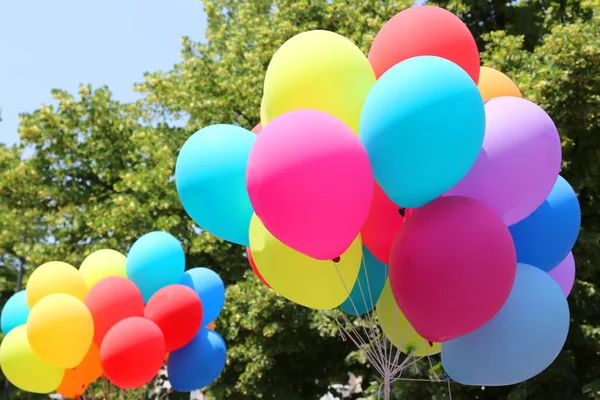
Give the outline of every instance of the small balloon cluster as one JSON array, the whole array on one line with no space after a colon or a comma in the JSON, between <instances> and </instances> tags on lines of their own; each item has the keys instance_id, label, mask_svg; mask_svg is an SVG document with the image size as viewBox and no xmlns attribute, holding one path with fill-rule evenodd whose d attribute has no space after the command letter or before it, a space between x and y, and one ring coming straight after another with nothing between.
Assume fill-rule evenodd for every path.
<instances>
[{"instance_id":1,"label":"small balloon cluster","mask_svg":"<svg viewBox=\"0 0 600 400\"><path fill-rule=\"evenodd\" d=\"M138 388L150 382L167 362L168 379L174 390L185 392L203 388L218 377L226 363L226 346L220 335L214 331L214 320L223 308L225 297L224 283L215 272L206 268L192 268L186 272L184 251L177 239L165 232L151 232L139 238L130 249L127 256L113 250L99 250L89 255L78 269L66 263L56 261L45 263L34 270L27 283L26 289L13 295L2 309L1 326L4 338L0 346L0 366L7 379L18 388L33 393L50 393L55 391L66 398L75 398L82 395L90 384L103 376L120 389Z\"/></svg>"},{"instance_id":2,"label":"small balloon cluster","mask_svg":"<svg viewBox=\"0 0 600 400\"><path fill-rule=\"evenodd\" d=\"M490 67L481 67L477 43L464 22L440 7L414 6L397 14L378 31L367 57L351 41L335 33L319 30L304 32L288 40L275 53L266 71L260 123L252 132L235 125L206 126L189 138L181 150L176 165L176 187L185 210L201 227L226 240L248 247L248 259L259 278L279 294L303 306L319 309L341 308L357 316L375 308L381 330L397 347L419 354L442 353L443 365L450 377L461 383L476 385L506 385L526 380L544 370L559 353L567 337L570 316L566 298L575 278L572 251L581 224L577 195L560 175L562 153L560 136L553 121L539 106L523 98L519 89L506 75Z\"/></svg>"}]
</instances>

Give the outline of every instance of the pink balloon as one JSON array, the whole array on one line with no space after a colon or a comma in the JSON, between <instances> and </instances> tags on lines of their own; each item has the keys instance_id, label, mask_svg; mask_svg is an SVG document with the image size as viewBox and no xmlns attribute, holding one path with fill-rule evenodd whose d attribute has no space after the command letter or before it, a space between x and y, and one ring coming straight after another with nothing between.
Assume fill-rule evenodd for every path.
<instances>
[{"instance_id":1,"label":"pink balloon","mask_svg":"<svg viewBox=\"0 0 600 400\"><path fill-rule=\"evenodd\" d=\"M417 332L426 339L433 342L443 342L466 334L479 328L491 319L501 308L510 294L516 273L516 251L508 228L494 211L479 201L461 196L450 196L436 199L416 210L404 223L395 239L390 256L390 270L389 277L392 291L399 307Z\"/></svg>"},{"instance_id":2,"label":"pink balloon","mask_svg":"<svg viewBox=\"0 0 600 400\"><path fill-rule=\"evenodd\" d=\"M261 133L262 129L262 125L263 124L259 123L251 130L251 132L257 135Z\"/></svg>"},{"instance_id":3,"label":"pink balloon","mask_svg":"<svg viewBox=\"0 0 600 400\"><path fill-rule=\"evenodd\" d=\"M297 110L279 116L263 128L251 150L247 168L247 187L250 199L255 212L269 232L286 245L313 258L324 260L336 258L346 250L357 236L368 214L373 195L374 180L368 155L360 140L351 129L335 117L317 110Z\"/></svg>"},{"instance_id":4,"label":"pink balloon","mask_svg":"<svg viewBox=\"0 0 600 400\"><path fill-rule=\"evenodd\" d=\"M573 287L575 278L575 259L571 251L566 258L556 267L549 272L549 275L558 283L566 297L568 297Z\"/></svg>"},{"instance_id":5,"label":"pink balloon","mask_svg":"<svg viewBox=\"0 0 600 400\"><path fill-rule=\"evenodd\" d=\"M560 136L554 123L544 110L528 100L514 97L500 97L489 100L485 105L486 119L486 129L484 142L478 159L467 175L452 189L446 194L464 196L476 199L491 207L503 218L506 225L512 225L525 218L541 205L553 188L560 170L562 153Z\"/></svg>"}]
</instances>

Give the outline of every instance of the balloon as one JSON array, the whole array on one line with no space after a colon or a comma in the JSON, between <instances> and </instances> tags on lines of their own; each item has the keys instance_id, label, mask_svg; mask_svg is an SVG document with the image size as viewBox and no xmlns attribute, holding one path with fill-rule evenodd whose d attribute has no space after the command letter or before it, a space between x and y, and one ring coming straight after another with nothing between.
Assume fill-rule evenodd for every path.
<instances>
[{"instance_id":1,"label":"balloon","mask_svg":"<svg viewBox=\"0 0 600 400\"><path fill-rule=\"evenodd\" d=\"M167 369L170 383L175 391L186 392L204 388L216 380L225 366L226 362L226 346L221 336L217 333L208 329L201 329L191 342L184 347L171 353L168 362Z\"/></svg>"},{"instance_id":2,"label":"balloon","mask_svg":"<svg viewBox=\"0 0 600 400\"><path fill-rule=\"evenodd\" d=\"M49 364L37 356L31 347L27 339L27 329L25 325L21 325L11 330L5 337L0 344L0 366L4 375L13 385L22 390L34 393L45 394L52 392L58 388L62 380L64 372L62 368Z\"/></svg>"},{"instance_id":3,"label":"balloon","mask_svg":"<svg viewBox=\"0 0 600 400\"><path fill-rule=\"evenodd\" d=\"M116 276L127 278L126 267L127 257L118 251L107 249L102 249L94 252L87 256L80 266L79 271L85 280L90 289L98 282L107 277Z\"/></svg>"},{"instance_id":4,"label":"balloon","mask_svg":"<svg viewBox=\"0 0 600 400\"><path fill-rule=\"evenodd\" d=\"M476 162L465 178L446 194L451 195L459 195L473 198L482 202L494 209L504 220L506 225L511 225L528 216L541 204L552 189L560 170L562 157L561 142L557 129L552 120L542 109L530 101L515 97L502 97L493 99L486 103L486 131L483 146Z\"/></svg>"},{"instance_id":5,"label":"balloon","mask_svg":"<svg viewBox=\"0 0 600 400\"><path fill-rule=\"evenodd\" d=\"M212 322L206 326L206 329L209 329L214 331L215 329L215 325L214 321Z\"/></svg>"},{"instance_id":6,"label":"balloon","mask_svg":"<svg viewBox=\"0 0 600 400\"><path fill-rule=\"evenodd\" d=\"M88 385L81 379L80 375L76 369L66 369L62 381L60 385L56 390L56 392L65 398L77 398L83 394L87 388Z\"/></svg>"},{"instance_id":7,"label":"balloon","mask_svg":"<svg viewBox=\"0 0 600 400\"><path fill-rule=\"evenodd\" d=\"M262 131L262 126L260 123L258 124L253 128L251 132L257 135Z\"/></svg>"},{"instance_id":8,"label":"balloon","mask_svg":"<svg viewBox=\"0 0 600 400\"><path fill-rule=\"evenodd\" d=\"M223 239L237 244L248 245L248 229L253 210L249 199L245 181L248 155L257 135L241 127L230 125L212 125L199 130L186 141L178 155L175 172L176 186L179 197L188 215L202 228Z\"/></svg>"},{"instance_id":9,"label":"balloon","mask_svg":"<svg viewBox=\"0 0 600 400\"><path fill-rule=\"evenodd\" d=\"M44 264L35 269L28 280L26 289L28 305L30 309L41 299L51 294L62 293L71 295L83 301L88 291L87 284L78 270L74 267L66 263L57 261L53 261Z\"/></svg>"},{"instance_id":10,"label":"balloon","mask_svg":"<svg viewBox=\"0 0 600 400\"><path fill-rule=\"evenodd\" d=\"M568 303L560 288L549 275L534 267L519 263L513 289L503 308L486 324L476 331L442 344L442 360L443 368L453 380L465 385L488 386L497 386L512 385L529 379L540 373L550 365L559 354L566 340L569 328L570 319Z\"/></svg>"},{"instance_id":11,"label":"balloon","mask_svg":"<svg viewBox=\"0 0 600 400\"><path fill-rule=\"evenodd\" d=\"M322 260L330 260L342 254L351 244L367 218L373 195L373 178L368 156L360 141L345 124L333 117L320 111L310 110L291 111L273 120L263 129L250 153L247 174L247 188L256 214L272 234L288 246L311 257Z\"/></svg>"},{"instance_id":12,"label":"balloon","mask_svg":"<svg viewBox=\"0 0 600 400\"><path fill-rule=\"evenodd\" d=\"M416 6L404 10L386 22L376 36L369 51L369 60L378 78L395 65L405 60L418 56L437 56L452 61L466 71L473 81L478 82L480 70L480 59L476 42L473 36L467 27L456 15L444 9L430 6Z\"/></svg>"},{"instance_id":13,"label":"balloon","mask_svg":"<svg viewBox=\"0 0 600 400\"><path fill-rule=\"evenodd\" d=\"M484 101L487 101L493 98L508 96L522 98L522 94L517 86L508 76L497 70L489 67L481 66L478 85L479 90Z\"/></svg>"},{"instance_id":14,"label":"balloon","mask_svg":"<svg viewBox=\"0 0 600 400\"><path fill-rule=\"evenodd\" d=\"M269 120L268 115L267 117L266 110L265 106L264 95L261 101L260 117L261 121L261 130L268 124Z\"/></svg>"},{"instance_id":15,"label":"balloon","mask_svg":"<svg viewBox=\"0 0 600 400\"><path fill-rule=\"evenodd\" d=\"M500 309L510 293L516 271L516 259L515 250L508 229L492 209L473 199L456 196L437 199L415 211L406 221L398 233L391 251L389 279L396 302L417 333L429 341L442 342L464 335L480 327L492 318Z\"/></svg>"},{"instance_id":16,"label":"balloon","mask_svg":"<svg viewBox=\"0 0 600 400\"><path fill-rule=\"evenodd\" d=\"M337 263L330 260L320 260L309 257L290 248L275 238L264 226L258 217L254 216L251 222L250 231L250 245L253 258L260 273L277 293L294 302L310 308L324 310L337 307L346 299L358 276L362 258L362 245L359 234Z\"/></svg>"},{"instance_id":17,"label":"balloon","mask_svg":"<svg viewBox=\"0 0 600 400\"><path fill-rule=\"evenodd\" d=\"M549 272L550 276L557 282L563 291L565 297L568 297L573 287L575 278L575 260L571 251L566 258L555 268Z\"/></svg>"},{"instance_id":18,"label":"balloon","mask_svg":"<svg viewBox=\"0 0 600 400\"><path fill-rule=\"evenodd\" d=\"M341 305L341 309L348 314L357 315L362 315L372 310L376 305L387 278L387 266L377 260L371 252L363 245L362 254L361 267L357 279L352 288L349 296Z\"/></svg>"},{"instance_id":19,"label":"balloon","mask_svg":"<svg viewBox=\"0 0 600 400\"><path fill-rule=\"evenodd\" d=\"M270 286L264 279L258 270L252 256L250 247L246 247L247 258L252 270L259 280L263 283L268 287L270 288Z\"/></svg>"},{"instance_id":20,"label":"balloon","mask_svg":"<svg viewBox=\"0 0 600 400\"><path fill-rule=\"evenodd\" d=\"M578 199L573 189L565 179L559 176L552 190L545 201L529 216L516 224L509 227L516 249L518 262L523 263L537 267L547 272L556 267L561 261L565 259L575 244L581 224L581 214Z\"/></svg>"},{"instance_id":21,"label":"balloon","mask_svg":"<svg viewBox=\"0 0 600 400\"><path fill-rule=\"evenodd\" d=\"M420 357L437 354L441 351L441 347L440 343L429 343L417 333L397 306L388 280L386 282L376 306L376 313L379 324L384 334L393 345L398 348L404 353L416 357Z\"/></svg>"},{"instance_id":22,"label":"balloon","mask_svg":"<svg viewBox=\"0 0 600 400\"><path fill-rule=\"evenodd\" d=\"M160 329L154 322L142 317L130 317L119 322L108 331L100 349L101 361L106 376L114 385L122 389L130 389L145 385L153 379L162 366L166 355L165 339Z\"/></svg>"},{"instance_id":23,"label":"balloon","mask_svg":"<svg viewBox=\"0 0 600 400\"><path fill-rule=\"evenodd\" d=\"M223 281L217 273L207 268L197 267L189 270L183 275L180 282L181 284L193 289L201 300L203 309L202 326L206 325L217 318L223 308L225 301L225 287Z\"/></svg>"},{"instance_id":24,"label":"balloon","mask_svg":"<svg viewBox=\"0 0 600 400\"><path fill-rule=\"evenodd\" d=\"M2 309L0 317L0 324L2 333L6 336L10 331L18 326L25 324L29 315L29 308L27 303L26 290L21 290L11 296Z\"/></svg>"},{"instance_id":25,"label":"balloon","mask_svg":"<svg viewBox=\"0 0 600 400\"><path fill-rule=\"evenodd\" d=\"M95 329L94 334L94 343L99 347L107 332L118 322L129 317L144 315L144 300L140 291L134 283L122 277L115 276L106 278L97 283L90 291L87 296L85 302L93 317Z\"/></svg>"},{"instance_id":26,"label":"balloon","mask_svg":"<svg viewBox=\"0 0 600 400\"><path fill-rule=\"evenodd\" d=\"M392 202L402 207L413 208L423 205L447 191L464 177L475 162L483 144L485 128L485 116L483 103L476 85L470 77L456 64L439 57L423 56L409 59L393 67L379 79L369 94L361 114L361 139L370 157L375 178Z\"/></svg>"},{"instance_id":27,"label":"balloon","mask_svg":"<svg viewBox=\"0 0 600 400\"><path fill-rule=\"evenodd\" d=\"M388 264L389 260L389 256L393 241L398 231L407 217L412 213L412 209L402 209L391 201L379 185L375 182L373 198L369 214L361 230L361 237L364 244L381 263Z\"/></svg>"},{"instance_id":28,"label":"balloon","mask_svg":"<svg viewBox=\"0 0 600 400\"><path fill-rule=\"evenodd\" d=\"M185 269L185 255L180 243L177 239L170 234L165 232L151 232L140 237L132 246L129 250L127 258L127 274L130 280L134 282L140 290L143 296L145 302L147 302L153 294L161 288L171 284L178 283Z\"/></svg>"},{"instance_id":29,"label":"balloon","mask_svg":"<svg viewBox=\"0 0 600 400\"><path fill-rule=\"evenodd\" d=\"M168 352L181 348L191 341L201 326L203 315L203 306L200 299L194 290L184 285L177 284L165 287L156 292L149 301L144 311L144 316L157 324L161 330L165 338L166 348Z\"/></svg>"},{"instance_id":30,"label":"balloon","mask_svg":"<svg viewBox=\"0 0 600 400\"><path fill-rule=\"evenodd\" d=\"M322 30L314 30L298 34L284 43L273 56L267 70L264 83L264 105L269 124L277 117L290 111L304 109L320 110L342 121L358 134L360 111L367 95L375 82L375 75L369 61L358 47L348 39L336 33ZM268 126L263 122L263 127Z\"/></svg>"},{"instance_id":31,"label":"balloon","mask_svg":"<svg viewBox=\"0 0 600 400\"><path fill-rule=\"evenodd\" d=\"M100 377L103 373L100 356L100 352L99 348L96 344L92 343L86 355L80 364L75 368L77 371L82 382L88 384L93 382Z\"/></svg>"},{"instance_id":32,"label":"balloon","mask_svg":"<svg viewBox=\"0 0 600 400\"><path fill-rule=\"evenodd\" d=\"M94 323L91 313L82 301L70 295L62 293L56 293L43 298L32 308L27 323L27 336L32 349L44 361L63 368L74 368L82 362L92 343L94 334Z\"/></svg>"}]
</instances>

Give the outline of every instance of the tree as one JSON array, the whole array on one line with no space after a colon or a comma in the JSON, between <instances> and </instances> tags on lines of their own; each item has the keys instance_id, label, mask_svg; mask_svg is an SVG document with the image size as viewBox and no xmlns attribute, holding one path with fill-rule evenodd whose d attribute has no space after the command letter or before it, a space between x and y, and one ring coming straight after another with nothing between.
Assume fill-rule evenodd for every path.
<instances>
[{"instance_id":1,"label":"tree","mask_svg":"<svg viewBox=\"0 0 600 400\"><path fill-rule=\"evenodd\" d=\"M27 270L54 258L78 265L89 252L106 246L125 252L137 237L151 230L168 230L184 243L189 267L201 265L216 269L228 284L226 307L216 324L229 346L228 367L209 391L213 398L249 399L260 398L312 399L324 394L330 382L346 382L348 370L363 377L370 386L365 396L377 390L376 376L349 344L339 340L336 326L323 315L291 304L265 288L248 270L243 247L229 245L198 229L182 210L173 184L173 168L181 144L197 129L213 123L234 123L251 129L258 121L263 76L273 52L287 39L300 32L315 28L332 30L352 39L365 53L381 25L400 10L411 5L411 1L354 0L345 2L295 0L259 0L248 2L233 0L204 0L209 22L206 45L184 38L180 62L169 72L148 74L137 88L145 97L138 103L122 104L113 100L107 88L81 87L78 99L63 91L53 92L59 106L42 108L21 118L21 144L14 148L0 147L0 247L3 251L3 262L12 265L21 257L25 257ZM500 69L516 81L525 95L550 113L562 133L565 163L562 172L579 194L583 216L582 234L575 251L579 275L571 298L572 326L567 346L553 366L537 378L514 387L481 390L452 384L453 398L568 399L600 398L600 316L598 256L600 221L594 207L599 194L598 163L600 128L598 124L600 4L599 0L488 2L452 0L436 2L459 14L478 38L484 64ZM419 399L448 399L447 385L405 382L393 386L396 398ZM34 147L34 155L24 161L19 158L24 145ZM7 275L6 284L12 284L15 275ZM418 368L427 371L425 363Z\"/></svg>"}]
</instances>

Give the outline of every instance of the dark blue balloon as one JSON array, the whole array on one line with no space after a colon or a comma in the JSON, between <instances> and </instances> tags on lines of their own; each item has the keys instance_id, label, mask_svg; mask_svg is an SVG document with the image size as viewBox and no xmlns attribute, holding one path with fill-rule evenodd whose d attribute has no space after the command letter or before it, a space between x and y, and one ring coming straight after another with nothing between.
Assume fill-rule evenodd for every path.
<instances>
[{"instance_id":1,"label":"dark blue balloon","mask_svg":"<svg viewBox=\"0 0 600 400\"><path fill-rule=\"evenodd\" d=\"M386 265L381 262L363 245L363 259L358 277L350 293L350 296L342 303L341 308L344 312L353 315L361 315L370 311L375 307L388 277Z\"/></svg>"},{"instance_id":2,"label":"dark blue balloon","mask_svg":"<svg viewBox=\"0 0 600 400\"><path fill-rule=\"evenodd\" d=\"M464 385L487 386L497 386L512 385L529 379L545 370L555 359L563 347L567 337L570 323L570 315L567 301L560 287L550 275L537 268L524 264L519 264L513 288L504 306L491 320L479 329L461 337L442 343L442 365L447 374L455 381Z\"/></svg>"},{"instance_id":3,"label":"dark blue balloon","mask_svg":"<svg viewBox=\"0 0 600 400\"><path fill-rule=\"evenodd\" d=\"M577 196L573 189L565 179L559 176L551 192L543 203L528 217L509 227L512 236L515 244L518 262L534 266L548 272L560 264L566 257L572 249L575 243L579 232L581 221L580 207Z\"/></svg>"},{"instance_id":4,"label":"dark blue balloon","mask_svg":"<svg viewBox=\"0 0 600 400\"><path fill-rule=\"evenodd\" d=\"M223 281L217 273L210 269L202 267L197 267L186 271L181 278L180 283L195 290L202 302L203 308L203 316L202 327L206 326L216 319L220 313L224 305L225 299L225 289Z\"/></svg>"},{"instance_id":5,"label":"dark blue balloon","mask_svg":"<svg viewBox=\"0 0 600 400\"><path fill-rule=\"evenodd\" d=\"M195 390L201 389L209 385L218 378L226 363L226 346L224 341L219 334L209 329L201 328L192 341L185 346L170 353L167 365L167 369L169 380L173 389L180 392L189 392Z\"/></svg>"}]
</instances>

